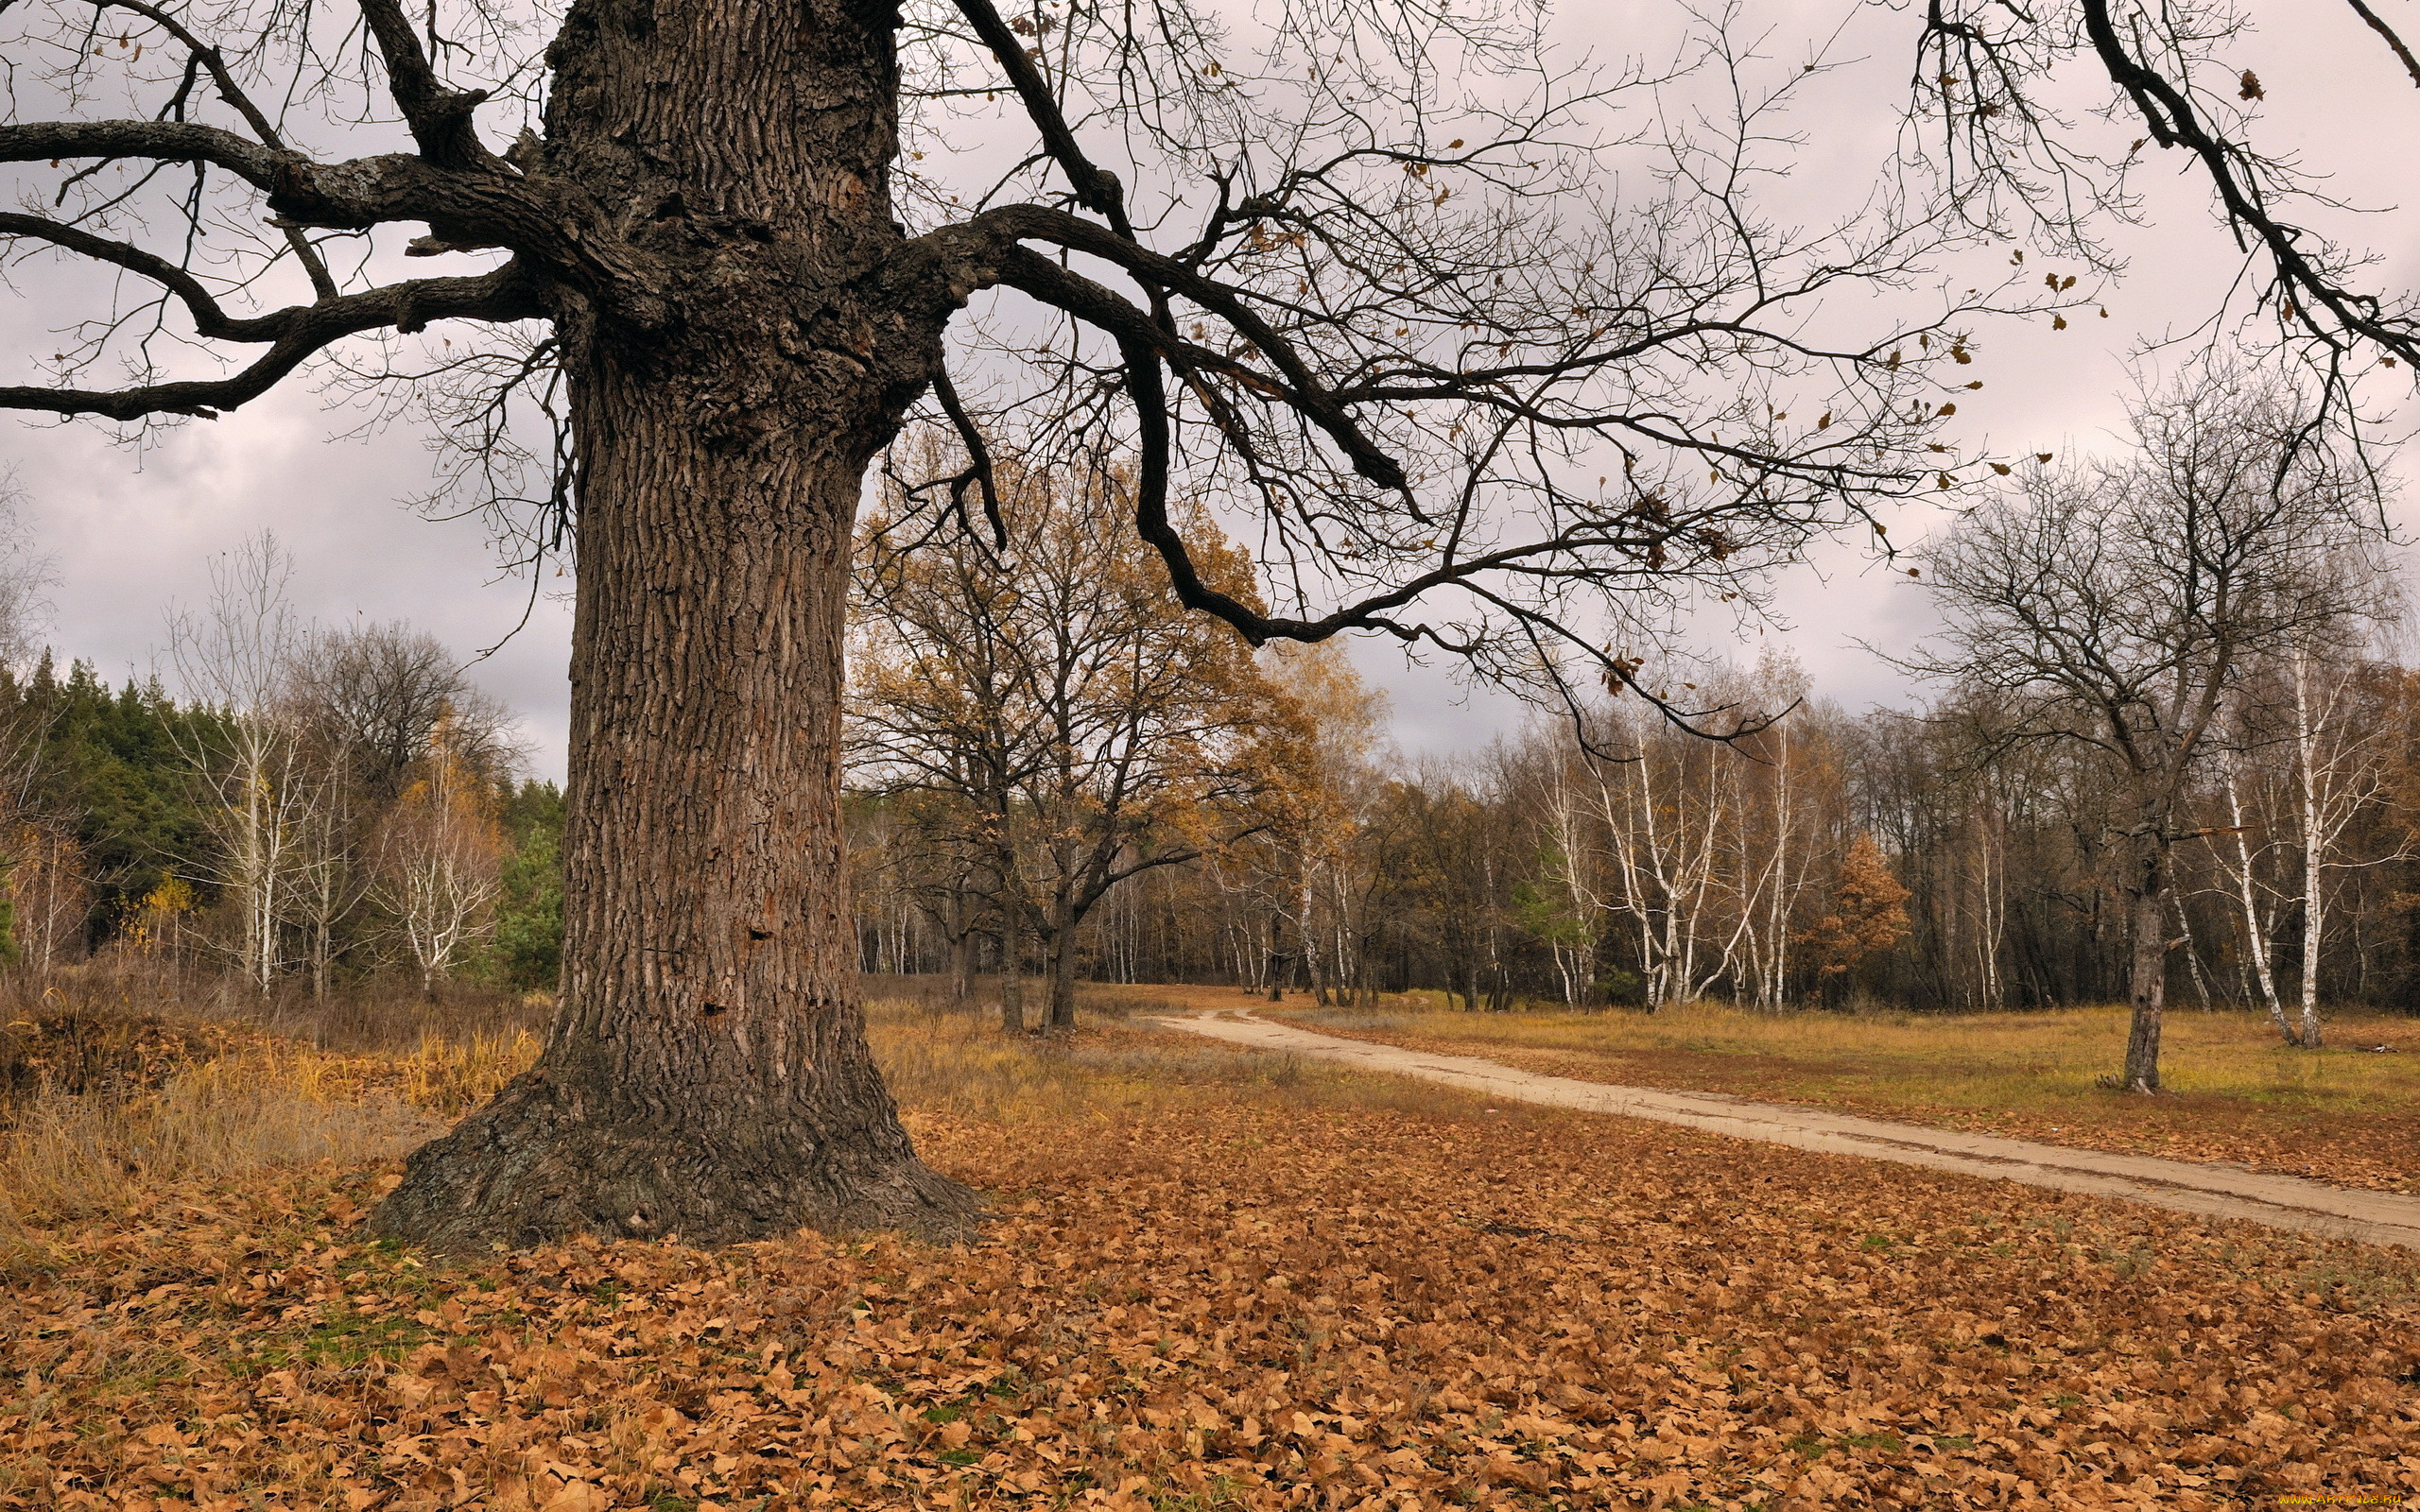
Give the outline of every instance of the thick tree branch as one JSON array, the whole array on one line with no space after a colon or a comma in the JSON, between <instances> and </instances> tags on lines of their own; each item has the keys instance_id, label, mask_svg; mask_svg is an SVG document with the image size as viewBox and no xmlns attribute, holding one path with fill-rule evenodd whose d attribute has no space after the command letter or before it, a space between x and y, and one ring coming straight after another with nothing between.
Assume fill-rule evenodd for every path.
<instances>
[{"instance_id":1,"label":"thick tree branch","mask_svg":"<svg viewBox=\"0 0 2420 1512\"><path fill-rule=\"evenodd\" d=\"M649 329L665 319L659 273L648 259L614 232L604 212L577 188L557 180L446 168L421 157L397 153L324 164L287 149L254 143L229 131L184 122L116 121L0 126L0 163L78 158L130 158L209 163L227 169L264 192L280 226L359 230L400 222L425 221L439 239L454 245L506 248L517 253L530 272L558 278L631 324Z\"/></svg>"},{"instance_id":2,"label":"thick tree branch","mask_svg":"<svg viewBox=\"0 0 2420 1512\"><path fill-rule=\"evenodd\" d=\"M1131 241L1134 232L1125 212L1123 188L1115 174L1094 164L1082 151L1046 83L1018 37L988 0L957 0L958 8L1002 67L1043 140L1045 149L1067 176L1080 203L1104 216L1117 233Z\"/></svg>"},{"instance_id":3,"label":"thick tree branch","mask_svg":"<svg viewBox=\"0 0 2420 1512\"><path fill-rule=\"evenodd\" d=\"M477 138L473 118L475 108L490 96L486 90L458 91L447 89L439 79L398 0L357 0L389 70L389 90L424 158L440 166L510 174L510 165L486 150Z\"/></svg>"},{"instance_id":4,"label":"thick tree branch","mask_svg":"<svg viewBox=\"0 0 2420 1512\"><path fill-rule=\"evenodd\" d=\"M968 451L969 468L947 482L953 504L964 526L964 493L970 486L978 490L986 521L993 534L995 549L1005 549L1009 542L992 456L981 430L965 409L946 369L937 369L931 384L935 396Z\"/></svg>"},{"instance_id":5,"label":"thick tree branch","mask_svg":"<svg viewBox=\"0 0 2420 1512\"><path fill-rule=\"evenodd\" d=\"M297 307L256 318L231 318L199 281L182 267L130 244L97 236L75 227L26 215L0 212L0 236L24 237L43 241L92 259L116 266L156 282L177 296L194 319L198 335L209 338L253 342L277 340L308 307Z\"/></svg>"},{"instance_id":6,"label":"thick tree branch","mask_svg":"<svg viewBox=\"0 0 2420 1512\"><path fill-rule=\"evenodd\" d=\"M2398 34L2363 0L2347 0L2357 15L2381 38L2403 64L2416 85L2420 85L2420 60Z\"/></svg>"},{"instance_id":7,"label":"thick tree branch","mask_svg":"<svg viewBox=\"0 0 2420 1512\"><path fill-rule=\"evenodd\" d=\"M1409 606L1429 592L1445 587L1469 588L1484 573L1523 569L1539 558L1597 547L1650 544L1644 540L1631 543L1593 531L1587 539L1561 537L1455 560L1315 620L1266 615L1205 583L1166 509L1172 453L1167 395L1159 369L1159 353L1145 335L1119 336L1128 391L1138 422L1136 527L1163 560L1181 603L1225 621L1254 646L1278 639L1315 644L1350 629L1376 629L1409 642L1433 638L1424 627L1406 626L1386 616L1388 611Z\"/></svg>"},{"instance_id":8,"label":"thick tree branch","mask_svg":"<svg viewBox=\"0 0 2420 1512\"><path fill-rule=\"evenodd\" d=\"M2308 232L2278 219L2247 168L2245 148L2206 126L2182 88L2135 58L2112 19L2108 0L2081 0L2086 34L2108 75L2134 106L2158 146L2184 147L2203 163L2232 225L2259 243L2274 267L2285 317L2330 346L2341 340L2300 306L2308 304L2325 310L2342 330L2370 340L2404 361L2420 367L2420 333L2409 319L2383 317L2377 298L2344 289L2304 248Z\"/></svg>"},{"instance_id":9,"label":"thick tree branch","mask_svg":"<svg viewBox=\"0 0 2420 1512\"><path fill-rule=\"evenodd\" d=\"M127 422L159 413L210 418L259 396L320 351L343 338L380 328L413 333L437 320L455 318L506 322L546 316L541 289L516 262L481 277L415 280L280 312L262 320L285 322L268 352L242 371L221 380L170 382L113 391L23 387L0 387L0 407L67 415L94 414Z\"/></svg>"},{"instance_id":10,"label":"thick tree branch","mask_svg":"<svg viewBox=\"0 0 2420 1512\"><path fill-rule=\"evenodd\" d=\"M273 188L281 170L305 160L287 149L250 140L222 129L183 122L112 120L105 121L35 123L0 127L0 162L36 162L91 158L136 158L158 162L204 163L223 168L264 191Z\"/></svg>"},{"instance_id":11,"label":"thick tree branch","mask_svg":"<svg viewBox=\"0 0 2420 1512\"><path fill-rule=\"evenodd\" d=\"M1218 315L1255 347L1286 381L1281 385L1254 373L1248 382L1280 396L1326 433L1363 478L1378 487L1409 494L1409 482L1400 463L1368 437L1320 381L1291 343L1249 305L1240 292L1083 218L1040 206L1019 205L984 213L969 225L1006 240L1041 239L1098 257ZM1081 281L1152 326L1155 341L1182 360L1189 354L1157 322L1098 284ZM1023 260L1005 255L1001 278L1042 299L1048 297L1011 277L1008 263L1015 262L1018 276L1038 286L1045 276ZM1126 321L1087 294L1088 309L1067 311L1116 330L1108 320ZM1249 373L1222 358L1216 365Z\"/></svg>"}]
</instances>

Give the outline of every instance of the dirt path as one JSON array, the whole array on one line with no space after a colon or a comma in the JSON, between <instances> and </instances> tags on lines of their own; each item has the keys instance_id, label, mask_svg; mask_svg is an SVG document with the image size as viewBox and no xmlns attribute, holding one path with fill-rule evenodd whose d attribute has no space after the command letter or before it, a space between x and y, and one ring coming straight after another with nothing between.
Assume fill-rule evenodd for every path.
<instances>
[{"instance_id":1,"label":"dirt path","mask_svg":"<svg viewBox=\"0 0 2420 1512\"><path fill-rule=\"evenodd\" d=\"M1450 1056L1334 1037L1258 1019L1246 1010L1225 1010L1145 1021L1218 1040L1425 1079L1511 1100L1659 1121L1739 1138L1876 1159L2072 1192L2134 1200L2202 1216L2238 1219L2309 1233L2420 1249L2420 1197L2344 1189L2226 1166L2084 1150L1738 1098L1725 1094L1637 1088L1527 1073L1481 1058Z\"/></svg>"}]
</instances>

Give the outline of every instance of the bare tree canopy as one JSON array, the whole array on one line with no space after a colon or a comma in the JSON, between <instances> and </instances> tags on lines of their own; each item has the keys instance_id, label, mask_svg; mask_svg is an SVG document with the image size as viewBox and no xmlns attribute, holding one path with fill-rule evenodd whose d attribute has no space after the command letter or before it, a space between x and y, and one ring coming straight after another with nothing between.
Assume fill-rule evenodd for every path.
<instances>
[{"instance_id":1,"label":"bare tree canopy","mask_svg":"<svg viewBox=\"0 0 2420 1512\"><path fill-rule=\"evenodd\" d=\"M1768 198L1799 145L1787 112L1827 57L1764 53L1713 20L1660 66L1558 55L1533 5L1294 0L1248 17L1207 6L808 0L791 7L579 0L559 16L459 0L427 9L43 0L9 10L8 56L20 60L0 160L19 165L19 206L0 218L21 275L55 257L112 269L121 291L60 337L47 382L0 388L0 406L140 424L239 406L306 366L447 424L444 484L521 517L531 548L578 556L562 1008L543 1066L416 1160L378 1222L441 1246L531 1242L573 1231L721 1241L812 1224L955 1228L970 1199L919 1164L866 1053L854 993L838 788L842 634L852 522L868 469L918 412L959 432L965 466L898 482L942 529L1003 506L987 462L1000 435L1032 455L1132 467L1132 522L1184 600L1259 642L1376 630L1549 697L1627 681L1673 611L1695 595L1746 597L1813 532L1951 483L1957 459L1934 436L1965 389L1974 321L2066 299L2026 276L1974 288L1945 263L1982 238L1953 198L1900 181L1810 215ZM1197 564L1180 496L1254 545L1261 602L1219 588ZM458 259L460 272L406 278L398 255Z\"/></svg>"},{"instance_id":2,"label":"bare tree canopy","mask_svg":"<svg viewBox=\"0 0 2420 1512\"><path fill-rule=\"evenodd\" d=\"M997 507L981 430L1002 412L1070 443L1130 450L1141 465L1137 520L1186 598L1260 641L1368 628L1458 651L1514 682L1573 654L1623 667L1602 645L1603 616L1641 644L1675 593L1709 581L1738 593L1841 510L1934 489L1944 458L1925 443L1964 375L1966 325L2030 288L1950 289L1937 261L1972 238L1949 202L1910 194L1841 207L1830 224L1787 226L1760 202L1758 180L1787 169L1791 96L1829 64L1763 58L1714 25L1662 68L1556 57L1533 8L1501 3L1457 15L1383 3L1288 7L1253 26L1176 6L1141 19L1099 6L839 8L788 44L800 68L872 90L856 112L734 110L717 93L773 59L715 61L677 109L591 118L616 87L670 93L687 40L653 35L629 52L603 10L575 8L544 55L556 77L540 88L538 19L475 5L434 11L424 35L384 0L350 19L230 11L212 29L176 9L63 0L20 10L20 40L57 60L45 82L65 100L121 91L161 118L0 127L0 157L53 169L58 216L0 215L20 254L47 249L114 265L135 293L52 357L60 384L0 389L0 405L136 421L232 408L315 358L365 384L428 378L416 403L463 427L480 462L450 475L496 495L498 456L550 462L492 429L530 391L551 417L566 339L648 342L699 323L678 284L766 234L837 264L781 339L880 388L885 411L919 399L968 434L973 459L935 493L961 511L971 490ZM1274 596L1265 611L1204 584L1165 504L1171 488L1234 504L1259 520ZM422 224L405 255L486 254L483 273L384 282L386 226ZM505 341L445 342L424 366L355 340L467 320L509 328ZM1877 286L1939 288L1852 322L1819 310ZM700 182L717 142L756 160L701 206ZM982 289L1022 295L986 307L946 361L938 334ZM306 132L362 148L399 146L398 128L419 149L329 159L296 145ZM986 129L1012 105L1032 147L1011 163ZM213 380L177 377L185 346L244 365ZM1720 94L1724 112L1659 111L1658 91ZM540 123L499 155L474 126ZM78 381L116 363L143 381L102 390ZM773 396L771 387L734 396L728 425ZM1619 187L1599 163L1639 167L1644 192ZM145 249L146 233L183 244L176 257ZM567 507L552 483L526 496Z\"/></svg>"},{"instance_id":3,"label":"bare tree canopy","mask_svg":"<svg viewBox=\"0 0 2420 1512\"><path fill-rule=\"evenodd\" d=\"M2309 441L2314 401L2273 374L2199 366L2137 408L2134 422L2141 453L2107 462L2031 470L1996 498L1978 507L1925 552L1928 580L1947 624L1937 644L1910 665L1992 695L1998 744L2054 739L2096 748L2119 776L2130 810L2125 824L2133 955L2130 988L2135 1017L2122 1080L2129 1090L2156 1091L2174 860L2181 814L2229 699L2260 659L2328 640L2375 604L2368 495L2360 472Z\"/></svg>"},{"instance_id":4,"label":"bare tree canopy","mask_svg":"<svg viewBox=\"0 0 2420 1512\"><path fill-rule=\"evenodd\" d=\"M411 765L429 755L441 725L448 733L448 758L491 780L507 774L520 753L512 739L516 717L500 700L474 685L453 653L434 635L403 623L354 626L316 636L293 691L305 722L321 741L347 753L369 792L385 800L398 796Z\"/></svg>"},{"instance_id":5,"label":"bare tree canopy","mask_svg":"<svg viewBox=\"0 0 2420 1512\"><path fill-rule=\"evenodd\" d=\"M2349 123L2317 154L2281 145L2285 133L2262 119L2259 28L2333 29L2342 70L2402 75L2420 87L2420 58L2387 11L2363 0L2261 5L2241 0L2066 0L2029 7L1986 0L1930 0L1917 62L1912 125L1919 152L1948 174L1962 210L1973 221L2106 264L2105 228L2140 208L2130 180L2152 152L2182 158L2207 185L2214 210L2242 256L2251 306L2238 311L2256 337L2297 350L2324 377L2323 403L2341 409L2353 381L2373 365L2420 367L2420 299L2390 283L2375 256L2322 229L2347 209L2331 184L2350 149L2394 131L2384 122ZM2070 63L2099 71L2109 88L2103 113L2136 135L2113 156L2061 106L2052 78Z\"/></svg>"}]
</instances>

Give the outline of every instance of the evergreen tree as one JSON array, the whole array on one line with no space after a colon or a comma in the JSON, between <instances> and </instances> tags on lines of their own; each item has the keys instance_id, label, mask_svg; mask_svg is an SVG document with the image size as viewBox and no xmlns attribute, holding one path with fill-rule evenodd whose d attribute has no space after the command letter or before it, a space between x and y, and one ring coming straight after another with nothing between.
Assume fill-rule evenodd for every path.
<instances>
[{"instance_id":1,"label":"evergreen tree","mask_svg":"<svg viewBox=\"0 0 2420 1512\"><path fill-rule=\"evenodd\" d=\"M497 908L493 948L495 974L508 985L525 990L553 990L560 977L563 919L562 869L561 845L565 813L563 796L556 782L527 781L499 802L509 849L502 869L502 897Z\"/></svg>"},{"instance_id":2,"label":"evergreen tree","mask_svg":"<svg viewBox=\"0 0 2420 1512\"><path fill-rule=\"evenodd\" d=\"M87 942L97 947L129 924L155 888L184 870L208 844L204 816L197 807L179 744L219 717L210 712L179 708L155 680L141 685L130 679L115 694L79 659L61 679L48 651L23 683L0 670L0 724L15 737L11 758L24 773L25 809L71 828L89 870L94 907Z\"/></svg>"}]
</instances>

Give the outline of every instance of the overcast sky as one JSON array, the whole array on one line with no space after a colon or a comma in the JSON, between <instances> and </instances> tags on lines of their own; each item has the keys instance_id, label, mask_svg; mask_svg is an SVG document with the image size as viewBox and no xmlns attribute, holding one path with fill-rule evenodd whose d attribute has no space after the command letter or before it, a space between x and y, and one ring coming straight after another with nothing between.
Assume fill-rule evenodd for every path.
<instances>
[{"instance_id":1,"label":"overcast sky","mask_svg":"<svg viewBox=\"0 0 2420 1512\"><path fill-rule=\"evenodd\" d=\"M465 656L506 638L530 604L530 582L500 576L478 521L425 521L402 503L428 475L420 436L406 429L339 440L360 417L328 410L307 385L293 384L229 418L186 425L138 455L87 426L11 422L4 447L23 493L22 514L58 571L50 641L114 679L149 672L163 644L165 608L207 594L209 560L267 527L296 554L295 599L304 612L327 623L403 619L438 633ZM2082 319L2061 334L2043 324L1982 326L1975 372L1988 387L1959 408L1963 445L2006 453L2111 447L2121 424L2129 362L2142 345L2207 317L2240 266L2183 164L2153 156L2144 183L2155 225L2118 237L2134 271L2109 299L2110 320ZM2420 165L2407 150L2415 103L2411 84L2379 51L2347 31L2343 9L2269 4L2276 29L2253 40L2273 118L2272 146L2307 146L2347 200L2378 210L2420 202ZM1903 576L1874 570L1856 543L1833 543L1780 582L1775 637L1807 666L1819 694L1854 706L1907 699L1899 679L1856 642L1904 647L1928 625L1925 596ZM1800 121L1811 135L1793 193L1862 195L1872 184L1890 129L1881 105L1905 91L1909 17L1893 9L1872 59L1833 80L1838 114ZM1365 673L1393 696L1397 742L1408 755L1475 750L1525 717L1509 699L1463 691L1444 666L1410 670L1388 644L1356 650ZM526 627L474 675L526 713L539 775L562 773L569 613L564 580L544 582ZM2420 271L2412 219L2389 215L2367 221L2359 233L2382 257L2378 281L2401 288ZM10 352L47 352L60 313L48 302L0 294L0 338ZM1645 20L1671 15L1668 0L1637 0L1574 12L1569 30L1596 29L1606 52ZM1692 631L1702 649L1756 655L1727 621L1700 620ZM1916 541L1932 521L1911 513L1893 539ZM1821 7L1767 6L1783 23ZM2323 9L2327 26L2282 26Z\"/></svg>"}]
</instances>

